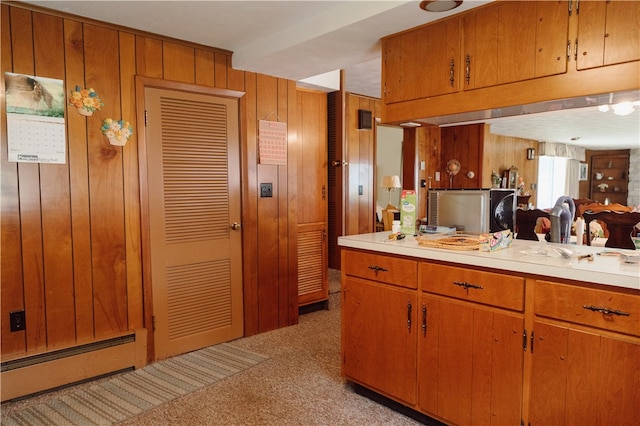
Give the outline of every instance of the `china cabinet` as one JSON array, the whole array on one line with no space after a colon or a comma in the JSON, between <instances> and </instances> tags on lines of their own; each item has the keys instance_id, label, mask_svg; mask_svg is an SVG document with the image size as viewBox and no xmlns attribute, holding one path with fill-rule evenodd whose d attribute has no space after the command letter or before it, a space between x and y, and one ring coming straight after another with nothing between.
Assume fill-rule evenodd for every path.
<instances>
[{"instance_id":1,"label":"china cabinet","mask_svg":"<svg viewBox=\"0 0 640 426\"><path fill-rule=\"evenodd\" d=\"M591 158L591 168L590 191L589 198L600 203L604 203L608 199L610 203L618 203L623 205L627 205L629 173L629 154L611 155L601 154L603 155L593 155Z\"/></svg>"}]
</instances>

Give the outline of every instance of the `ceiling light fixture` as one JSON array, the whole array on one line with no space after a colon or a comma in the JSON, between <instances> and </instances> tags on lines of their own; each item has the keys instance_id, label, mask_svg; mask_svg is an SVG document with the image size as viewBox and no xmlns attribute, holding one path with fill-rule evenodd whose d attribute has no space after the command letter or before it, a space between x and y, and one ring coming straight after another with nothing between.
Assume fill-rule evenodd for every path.
<instances>
[{"instance_id":1,"label":"ceiling light fixture","mask_svg":"<svg viewBox=\"0 0 640 426\"><path fill-rule=\"evenodd\" d=\"M614 114L622 116L628 115L634 112L635 110L634 106L640 106L640 101L633 101L635 102L628 101L620 102L616 104L613 104L613 96L612 92L609 96L609 104L598 105L598 110L602 112L607 112L611 109L613 110Z\"/></svg>"},{"instance_id":2,"label":"ceiling light fixture","mask_svg":"<svg viewBox=\"0 0 640 426\"><path fill-rule=\"evenodd\" d=\"M420 8L426 11L431 12L443 12L448 11L454 9L458 7L462 4L462 1L436 0L432 1L420 1Z\"/></svg>"}]
</instances>

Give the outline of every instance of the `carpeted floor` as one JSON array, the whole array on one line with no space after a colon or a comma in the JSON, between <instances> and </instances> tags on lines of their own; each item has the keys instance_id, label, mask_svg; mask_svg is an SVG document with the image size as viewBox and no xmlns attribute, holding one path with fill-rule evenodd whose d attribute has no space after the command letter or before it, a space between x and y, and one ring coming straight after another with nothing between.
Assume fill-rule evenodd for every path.
<instances>
[{"instance_id":1,"label":"carpeted floor","mask_svg":"<svg viewBox=\"0 0 640 426\"><path fill-rule=\"evenodd\" d=\"M420 423L355 393L350 385L340 376L340 271L329 270L330 298L329 309L302 315L297 325L229 342L232 346L269 357L257 365L148 410L118 424L123 425L279 425L416 425ZM10 408L5 405L20 404L24 407L58 397L58 393L72 392L75 387L1 406L3 414Z\"/></svg>"}]
</instances>

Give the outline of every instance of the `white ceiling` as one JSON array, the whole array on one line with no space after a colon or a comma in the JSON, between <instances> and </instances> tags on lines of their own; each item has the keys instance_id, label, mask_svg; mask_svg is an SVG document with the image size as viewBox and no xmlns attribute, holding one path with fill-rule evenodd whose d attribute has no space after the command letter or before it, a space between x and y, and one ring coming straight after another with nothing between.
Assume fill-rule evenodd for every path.
<instances>
[{"instance_id":1,"label":"white ceiling","mask_svg":"<svg viewBox=\"0 0 640 426\"><path fill-rule=\"evenodd\" d=\"M234 52L232 67L298 81L328 73L321 84L323 90L336 90L339 86L339 70L344 70L345 88L348 92L380 98L381 84L380 38L410 28L487 3L492 0L465 0L461 7L451 12L433 13L420 10L418 1L390 0L310 1L234 1L26 1L40 6L119 25L231 51ZM573 143L570 138L580 136L578 144L590 148L640 148L640 106L633 114L622 119L609 113L578 110L526 115L491 120L493 133L539 140ZM299 85L310 85L301 81Z\"/></svg>"}]
</instances>

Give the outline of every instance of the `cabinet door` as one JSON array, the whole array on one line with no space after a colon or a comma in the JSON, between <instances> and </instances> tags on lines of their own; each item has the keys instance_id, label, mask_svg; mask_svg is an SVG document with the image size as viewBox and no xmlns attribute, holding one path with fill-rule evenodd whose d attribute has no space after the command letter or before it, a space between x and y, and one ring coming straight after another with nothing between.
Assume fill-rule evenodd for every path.
<instances>
[{"instance_id":1,"label":"cabinet door","mask_svg":"<svg viewBox=\"0 0 640 426\"><path fill-rule=\"evenodd\" d=\"M390 103L434 96L455 92L459 90L459 76L461 64L457 63L460 56L460 20L455 17L432 24L426 25L384 40L383 45L384 58L383 81L383 91L386 103Z\"/></svg>"},{"instance_id":2,"label":"cabinet door","mask_svg":"<svg viewBox=\"0 0 640 426\"><path fill-rule=\"evenodd\" d=\"M456 424L518 424L521 420L523 372L523 352L521 335L524 327L522 316L482 308L471 305L423 295L420 308L421 315L426 318L426 322L421 328L419 341L418 390L420 409Z\"/></svg>"},{"instance_id":3,"label":"cabinet door","mask_svg":"<svg viewBox=\"0 0 640 426\"><path fill-rule=\"evenodd\" d=\"M585 69L632 61L640 60L640 13L640 1L581 1L579 4L578 21L577 69Z\"/></svg>"},{"instance_id":4,"label":"cabinet door","mask_svg":"<svg viewBox=\"0 0 640 426\"><path fill-rule=\"evenodd\" d=\"M640 359L640 343L616 339L556 325L536 322L534 326L532 373L531 383L530 425L552 425L594 424L600 425L621 424L636 424L638 415L638 402L640 398L640 371L637 364Z\"/></svg>"},{"instance_id":5,"label":"cabinet door","mask_svg":"<svg viewBox=\"0 0 640 426\"><path fill-rule=\"evenodd\" d=\"M465 90L503 84L562 73L566 71L566 50L568 34L568 12L567 3L563 1L520 1L518 2L500 2L495 5L467 15L464 19L463 52L465 56Z\"/></svg>"},{"instance_id":6,"label":"cabinet door","mask_svg":"<svg viewBox=\"0 0 640 426\"><path fill-rule=\"evenodd\" d=\"M342 313L343 374L349 379L413 406L416 401L416 299L416 292L388 285L375 283L360 279L347 277L344 281Z\"/></svg>"}]
</instances>

